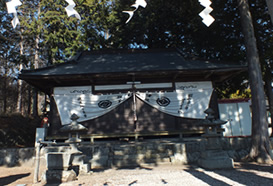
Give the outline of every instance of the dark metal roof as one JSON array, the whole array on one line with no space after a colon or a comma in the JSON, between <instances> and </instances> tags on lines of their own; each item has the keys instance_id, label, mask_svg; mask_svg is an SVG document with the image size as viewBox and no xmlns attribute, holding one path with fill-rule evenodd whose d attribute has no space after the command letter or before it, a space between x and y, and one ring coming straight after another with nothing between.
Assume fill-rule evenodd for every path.
<instances>
[{"instance_id":1,"label":"dark metal roof","mask_svg":"<svg viewBox=\"0 0 273 186\"><path fill-rule=\"evenodd\" d=\"M104 78L107 82L111 83L113 76L117 79L130 75L139 76L149 76L155 78L159 75L164 78L164 75L170 77L175 75L176 77L185 75L187 74L193 77L202 74L208 78L212 75L217 75L222 78L216 80L223 80L231 76L231 73L237 73L246 70L246 66L238 63L215 61L189 60L185 60L179 51L180 50L169 49L155 50L148 49L144 50L112 50L88 52L83 52L64 63L34 70L23 70L19 76L19 78L25 80L29 83L45 91L44 85L48 87L53 86L61 86L68 85L70 80L72 84L84 79L89 81L81 84L91 84L95 82L93 78Z\"/></svg>"}]
</instances>

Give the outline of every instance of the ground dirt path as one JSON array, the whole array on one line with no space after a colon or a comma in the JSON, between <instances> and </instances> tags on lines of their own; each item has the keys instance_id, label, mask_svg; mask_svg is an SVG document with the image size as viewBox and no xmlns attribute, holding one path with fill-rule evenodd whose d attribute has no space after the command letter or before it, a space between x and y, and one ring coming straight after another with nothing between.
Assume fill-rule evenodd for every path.
<instances>
[{"instance_id":1,"label":"ground dirt path","mask_svg":"<svg viewBox=\"0 0 273 186\"><path fill-rule=\"evenodd\" d=\"M143 185L147 186L151 185L165 185L190 186L216 185L214 186L225 185L245 185L249 186L260 185L273 186L273 164L262 165L254 163L235 163L235 169L223 170L205 170L196 166L176 165L164 164L155 166L151 165L146 165L141 167L137 167L120 169L115 168L97 171L92 172L94 173L79 176L77 181L59 184L62 186L80 186L84 185L88 186L92 185L105 186L109 186L124 185L128 186ZM0 185L10 185L14 186L22 184L37 186L45 185L41 183L32 184L33 178L34 167L30 166L22 166L18 167L0 167ZM41 172L45 170L40 170Z\"/></svg>"}]
</instances>

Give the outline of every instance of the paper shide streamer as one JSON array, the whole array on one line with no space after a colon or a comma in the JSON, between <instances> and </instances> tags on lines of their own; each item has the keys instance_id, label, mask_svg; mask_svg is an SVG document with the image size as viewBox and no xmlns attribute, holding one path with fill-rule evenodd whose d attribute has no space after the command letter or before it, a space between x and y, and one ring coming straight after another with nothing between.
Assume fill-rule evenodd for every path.
<instances>
[{"instance_id":1,"label":"paper shide streamer","mask_svg":"<svg viewBox=\"0 0 273 186\"><path fill-rule=\"evenodd\" d=\"M11 23L12 23L13 28L16 28L17 24L19 24L20 23L18 17L16 7L21 5L23 4L19 1L21 0L12 0L6 3L8 13L13 13L14 17ZM81 20L81 18L79 14L74 8L76 5L73 0L65 0L68 4L68 5L65 9L67 13L68 17L74 15L77 19Z\"/></svg>"},{"instance_id":2,"label":"paper shide streamer","mask_svg":"<svg viewBox=\"0 0 273 186\"><path fill-rule=\"evenodd\" d=\"M199 16L203 18L202 22L208 27L216 20L209 14L214 10L209 6L211 5L211 1L209 0L199 0L199 3L206 8L201 12L200 11ZM12 23L13 28L14 28L20 23L18 18L17 13L16 7L22 5L21 1L19 0L12 0L6 3L7 7L8 13L13 13L14 17L11 23ZM126 24L131 20L133 16L135 11L138 10L139 6L140 6L144 8L147 6L147 2L144 0L136 0L135 3L130 6L135 8L135 9L131 11L123 11L123 13L125 13L129 14L129 18L127 19ZM81 18L78 12L74 9L76 5L74 1L72 0L65 0L68 4L68 5L65 9L69 18L70 16L74 15L77 19L81 20Z\"/></svg>"},{"instance_id":3,"label":"paper shide streamer","mask_svg":"<svg viewBox=\"0 0 273 186\"><path fill-rule=\"evenodd\" d=\"M145 0L137 0L134 2L136 3L130 6L135 8L135 10L131 11L123 11L123 13L128 13L129 14L129 18L127 19L126 24L131 20L134 14L134 13L139 7L140 6L144 8L145 8L147 4Z\"/></svg>"},{"instance_id":4,"label":"paper shide streamer","mask_svg":"<svg viewBox=\"0 0 273 186\"><path fill-rule=\"evenodd\" d=\"M208 27L216 20L209 14L214 10L209 6L211 5L211 1L209 0L199 0L199 3L206 8L201 12L200 11L199 16L203 19L202 22Z\"/></svg>"},{"instance_id":5,"label":"paper shide streamer","mask_svg":"<svg viewBox=\"0 0 273 186\"><path fill-rule=\"evenodd\" d=\"M65 0L69 5L64 9L66 10L68 17L69 17L73 15L75 15L76 18L80 20L81 20L81 18L79 14L74 8L76 5L73 0Z\"/></svg>"},{"instance_id":6,"label":"paper shide streamer","mask_svg":"<svg viewBox=\"0 0 273 186\"><path fill-rule=\"evenodd\" d=\"M9 13L13 13L14 17L12 21L11 22L14 29L17 25L18 24L20 24L17 14L17 12L16 7L21 5L23 4L19 1L21 0L11 0L11 1L6 3L7 8L8 12Z\"/></svg>"}]
</instances>

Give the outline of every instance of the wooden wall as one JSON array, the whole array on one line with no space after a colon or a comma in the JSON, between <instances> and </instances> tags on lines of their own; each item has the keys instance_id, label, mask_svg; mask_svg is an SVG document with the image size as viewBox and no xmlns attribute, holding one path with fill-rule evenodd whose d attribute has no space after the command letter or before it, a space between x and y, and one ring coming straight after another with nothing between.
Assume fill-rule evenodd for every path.
<instances>
[{"instance_id":1,"label":"wooden wall","mask_svg":"<svg viewBox=\"0 0 273 186\"><path fill-rule=\"evenodd\" d=\"M113 110L106 114L102 116L92 120L86 121L80 123L88 128L88 131L84 133L89 135L96 134L103 134L101 135L110 134L122 134L138 132L139 133L144 133L166 131L172 132L179 131L199 131L203 128L199 124L200 120L195 119L183 118L177 117L163 113L154 108L137 98L136 100L137 110L136 109L137 117L137 121L134 120L133 103L133 98L130 98ZM57 108L53 98L51 100L50 129L49 130L49 135L65 135L58 131L62 127L61 124L60 119ZM213 93L211 98L210 107L216 111L216 116L218 116L218 107L216 93Z\"/></svg>"}]
</instances>

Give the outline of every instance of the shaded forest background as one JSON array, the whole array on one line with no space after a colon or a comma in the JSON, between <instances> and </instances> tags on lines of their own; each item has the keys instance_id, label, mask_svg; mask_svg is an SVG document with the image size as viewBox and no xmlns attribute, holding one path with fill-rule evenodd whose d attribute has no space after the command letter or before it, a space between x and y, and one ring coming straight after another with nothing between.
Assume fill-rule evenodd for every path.
<instances>
[{"instance_id":1,"label":"shaded forest background","mask_svg":"<svg viewBox=\"0 0 273 186\"><path fill-rule=\"evenodd\" d=\"M209 27L205 26L198 14L204 9L197 0L171 0L167 1L161 0L147 0L147 7L138 9L129 23L125 25L128 15L121 11L133 9L129 7L136 1L132 0L75 0L77 10L83 19L80 21L74 17L67 17L65 10L66 2L59 0L22 0L23 5L17 7L20 23L14 30L11 24L14 15L7 13L6 0L0 0L0 15L1 20L0 33L0 115L7 117L8 115L15 114L19 117L29 117L36 118L42 114L45 97L42 93L18 79L18 73L23 69L34 69L64 62L78 52L85 50L115 49L146 48L179 48L184 54L185 58L193 59L218 60L242 62L246 61L245 48L240 20L240 16L237 2L230 0L223 1L219 0L213 0L211 7L214 9L211 14L216 21ZM273 31L265 0L249 0L255 32L264 78L267 93L272 92L271 84L272 80L272 62L273 56L272 49L273 45L272 38ZM217 89L219 98L250 97L247 73L220 85Z\"/></svg>"}]
</instances>

